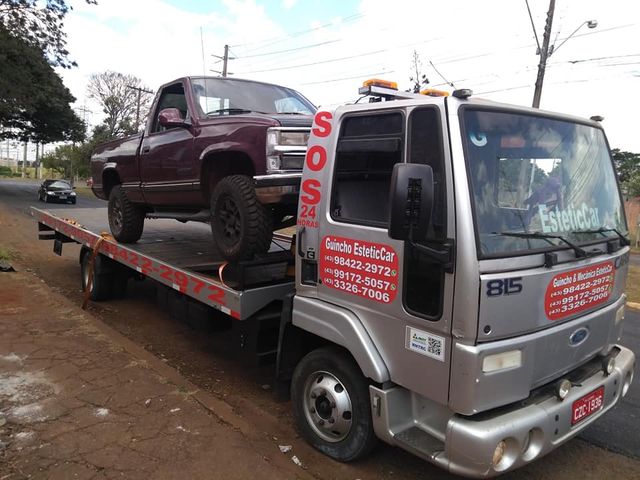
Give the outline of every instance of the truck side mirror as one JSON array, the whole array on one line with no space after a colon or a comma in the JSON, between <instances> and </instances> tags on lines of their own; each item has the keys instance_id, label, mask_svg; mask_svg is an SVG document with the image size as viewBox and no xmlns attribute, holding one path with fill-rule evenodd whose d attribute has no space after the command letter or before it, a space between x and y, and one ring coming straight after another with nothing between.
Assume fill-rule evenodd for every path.
<instances>
[{"instance_id":1,"label":"truck side mirror","mask_svg":"<svg viewBox=\"0 0 640 480\"><path fill-rule=\"evenodd\" d=\"M176 108L166 108L160 111L158 120L160 125L166 128L184 127L188 125L182 117L180 111Z\"/></svg>"},{"instance_id":2,"label":"truck side mirror","mask_svg":"<svg viewBox=\"0 0 640 480\"><path fill-rule=\"evenodd\" d=\"M390 208L390 213L388 233L389 237L393 239L419 241L426 238L432 212L434 193L433 172L430 166L422 164L399 163L394 166L391 179L389 202Z\"/></svg>"}]
</instances>

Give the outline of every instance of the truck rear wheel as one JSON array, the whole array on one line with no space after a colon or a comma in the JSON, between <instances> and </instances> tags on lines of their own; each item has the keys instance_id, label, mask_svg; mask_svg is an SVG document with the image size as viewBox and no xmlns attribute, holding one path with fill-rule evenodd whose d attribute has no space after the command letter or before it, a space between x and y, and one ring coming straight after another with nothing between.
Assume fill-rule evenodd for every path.
<instances>
[{"instance_id":1,"label":"truck rear wheel","mask_svg":"<svg viewBox=\"0 0 640 480\"><path fill-rule=\"evenodd\" d=\"M305 356L296 367L292 378L291 393L298 428L305 440L318 450L339 461L348 462L362 457L369 453L378 442L374 432L370 405L368 383L355 362L343 351L335 347L325 347L313 351Z\"/></svg>"},{"instance_id":2,"label":"truck rear wheel","mask_svg":"<svg viewBox=\"0 0 640 480\"><path fill-rule=\"evenodd\" d=\"M81 267L81 282L83 293L87 288L91 289L89 298L93 301L99 301L111 299L112 294L112 278L110 274L105 272L105 258L98 254L95 259L93 265L93 274L91 283L89 283L89 265L92 252L88 251L82 256Z\"/></svg>"},{"instance_id":3,"label":"truck rear wheel","mask_svg":"<svg viewBox=\"0 0 640 480\"><path fill-rule=\"evenodd\" d=\"M213 191L211 199L211 225L214 242L219 251L225 259L233 261L252 258L255 254L268 252L273 235L271 214L257 199L251 178L243 175L231 175L220 180Z\"/></svg>"},{"instance_id":4,"label":"truck rear wheel","mask_svg":"<svg viewBox=\"0 0 640 480\"><path fill-rule=\"evenodd\" d=\"M116 185L110 191L108 203L108 219L111 232L116 240L123 243L134 243L141 237L144 225L145 213L143 209L129 200L120 185Z\"/></svg>"}]
</instances>

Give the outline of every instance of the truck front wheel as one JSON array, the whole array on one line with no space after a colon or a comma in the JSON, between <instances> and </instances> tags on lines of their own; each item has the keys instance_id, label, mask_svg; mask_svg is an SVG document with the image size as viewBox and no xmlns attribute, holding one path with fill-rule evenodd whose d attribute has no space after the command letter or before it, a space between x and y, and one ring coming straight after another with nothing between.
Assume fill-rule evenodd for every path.
<instances>
[{"instance_id":1,"label":"truck front wheel","mask_svg":"<svg viewBox=\"0 0 640 480\"><path fill-rule=\"evenodd\" d=\"M252 258L255 254L268 252L273 235L271 214L257 199L251 177L241 175L231 175L220 180L213 191L211 199L211 224L214 243L225 260L234 261Z\"/></svg>"},{"instance_id":2,"label":"truck front wheel","mask_svg":"<svg viewBox=\"0 0 640 480\"><path fill-rule=\"evenodd\" d=\"M361 458L370 452L377 442L373 427L369 396L368 383L355 362L343 351L334 347L324 347L307 354L298 364L292 377L291 394L298 428L305 440L318 450L339 461L348 462Z\"/></svg>"},{"instance_id":3,"label":"truck front wheel","mask_svg":"<svg viewBox=\"0 0 640 480\"><path fill-rule=\"evenodd\" d=\"M141 237L144 225L145 213L143 209L129 200L120 185L116 185L110 191L108 203L108 219L111 232L114 238L118 241L124 243L134 243Z\"/></svg>"}]
</instances>

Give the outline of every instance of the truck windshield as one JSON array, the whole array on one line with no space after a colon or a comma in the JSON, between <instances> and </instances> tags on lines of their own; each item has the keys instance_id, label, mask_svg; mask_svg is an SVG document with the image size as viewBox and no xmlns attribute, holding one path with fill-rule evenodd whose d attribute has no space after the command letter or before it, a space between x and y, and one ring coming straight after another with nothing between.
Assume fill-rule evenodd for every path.
<instances>
[{"instance_id":1,"label":"truck windshield","mask_svg":"<svg viewBox=\"0 0 640 480\"><path fill-rule=\"evenodd\" d=\"M617 232L628 233L611 158L603 131L593 126L529 114L467 108L462 112L465 154L472 192L472 199L480 257L501 257L525 254L529 252L567 248L567 241L575 245L593 243L606 237L617 237Z\"/></svg>"},{"instance_id":2,"label":"truck windshield","mask_svg":"<svg viewBox=\"0 0 640 480\"><path fill-rule=\"evenodd\" d=\"M312 115L317 109L303 96L297 92L288 88L270 84L225 78L196 78L191 81L196 106L199 110L198 114L202 117L239 114L255 112L271 114L275 113Z\"/></svg>"}]
</instances>

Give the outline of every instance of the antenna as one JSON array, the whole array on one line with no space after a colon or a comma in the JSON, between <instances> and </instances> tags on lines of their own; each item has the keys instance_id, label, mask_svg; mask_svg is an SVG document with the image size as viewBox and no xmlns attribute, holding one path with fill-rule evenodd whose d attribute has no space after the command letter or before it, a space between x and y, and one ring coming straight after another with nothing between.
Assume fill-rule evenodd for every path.
<instances>
[{"instance_id":1,"label":"antenna","mask_svg":"<svg viewBox=\"0 0 640 480\"><path fill-rule=\"evenodd\" d=\"M205 54L204 49L203 31L201 26L200 28L201 43L202 63L203 73L203 77L206 77ZM204 87L205 91L205 111L207 112L209 111L208 104L207 83L208 83L206 79L207 78L203 78Z\"/></svg>"},{"instance_id":2,"label":"antenna","mask_svg":"<svg viewBox=\"0 0 640 480\"><path fill-rule=\"evenodd\" d=\"M451 87L455 89L456 88L453 82L448 81L443 75L444 74L440 73L432 61L429 61L430 64L437 74L444 80L446 84L450 85Z\"/></svg>"}]
</instances>

